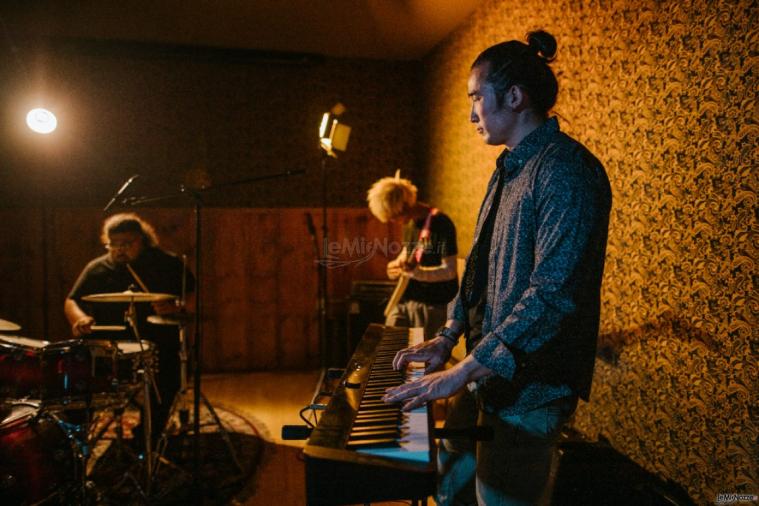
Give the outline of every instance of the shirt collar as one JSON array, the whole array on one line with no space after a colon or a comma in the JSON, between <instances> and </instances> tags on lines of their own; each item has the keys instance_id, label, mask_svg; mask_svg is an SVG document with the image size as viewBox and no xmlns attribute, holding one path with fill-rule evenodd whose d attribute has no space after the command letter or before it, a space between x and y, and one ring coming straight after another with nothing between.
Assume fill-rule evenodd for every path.
<instances>
[{"instance_id":1,"label":"shirt collar","mask_svg":"<svg viewBox=\"0 0 759 506\"><path fill-rule=\"evenodd\" d=\"M513 150L505 149L497 159L497 168L502 171L507 176L515 173L523 167L529 159L539 151L559 129L558 121L556 117L551 117L540 126L532 131L521 141L517 145Z\"/></svg>"}]
</instances>

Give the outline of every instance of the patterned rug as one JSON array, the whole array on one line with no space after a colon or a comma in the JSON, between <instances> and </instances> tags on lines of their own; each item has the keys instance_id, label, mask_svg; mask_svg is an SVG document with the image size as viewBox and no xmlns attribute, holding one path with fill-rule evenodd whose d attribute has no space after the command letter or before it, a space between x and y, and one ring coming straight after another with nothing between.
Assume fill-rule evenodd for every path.
<instances>
[{"instance_id":1,"label":"patterned rug","mask_svg":"<svg viewBox=\"0 0 759 506\"><path fill-rule=\"evenodd\" d=\"M165 447L154 470L149 492L145 476L147 467L140 446L130 432L139 422L139 411L127 409L121 420L123 435L121 439L117 438L117 423L109 416L98 422L94 431L103 432L94 448L90 459L88 476L93 485L92 502L98 505L135 505L139 504L164 505L193 504L220 505L232 502L254 475L265 445L252 422L241 415L223 407L212 406L224 431L206 407L201 403L200 418L201 431L197 439L199 454L197 471L198 481L193 480L195 438L192 432L192 423L181 424L178 415L173 419Z\"/></svg>"}]
</instances>

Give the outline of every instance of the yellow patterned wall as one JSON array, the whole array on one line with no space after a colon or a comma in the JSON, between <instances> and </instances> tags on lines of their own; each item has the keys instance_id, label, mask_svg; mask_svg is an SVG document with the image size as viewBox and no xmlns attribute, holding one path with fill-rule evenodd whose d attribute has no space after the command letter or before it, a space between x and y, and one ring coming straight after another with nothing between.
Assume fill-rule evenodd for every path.
<instances>
[{"instance_id":1,"label":"yellow patterned wall","mask_svg":"<svg viewBox=\"0 0 759 506\"><path fill-rule=\"evenodd\" d=\"M759 408L756 271L758 237L757 210L757 48L759 40L758 8L755 1L657 1L491 0L484 3L466 23L425 60L427 111L430 129L424 152L426 192L458 222L461 251L469 250L476 212L498 150L484 146L469 123L466 84L470 63L482 49L501 40L522 39L527 31L543 27L558 37L559 51L555 65L561 89L556 109L563 129L586 144L606 165L614 196L604 287L600 345L606 360L598 359L591 402L580 406L573 425L590 437L606 436L614 447L654 473L683 485L698 503L712 503L719 492L759 493L757 441L759 437Z\"/></svg>"}]
</instances>

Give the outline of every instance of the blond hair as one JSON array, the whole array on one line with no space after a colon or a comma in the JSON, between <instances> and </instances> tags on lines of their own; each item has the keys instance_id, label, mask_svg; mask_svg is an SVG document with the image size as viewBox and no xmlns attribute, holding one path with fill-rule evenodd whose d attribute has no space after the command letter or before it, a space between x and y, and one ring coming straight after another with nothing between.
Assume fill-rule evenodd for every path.
<instances>
[{"instance_id":1,"label":"blond hair","mask_svg":"<svg viewBox=\"0 0 759 506\"><path fill-rule=\"evenodd\" d=\"M375 182L369 190L367 194L367 200L371 213L379 220L384 223L396 218L413 207L416 203L417 197L417 187L409 180L400 177L400 170L397 170L394 177L385 177Z\"/></svg>"}]
</instances>

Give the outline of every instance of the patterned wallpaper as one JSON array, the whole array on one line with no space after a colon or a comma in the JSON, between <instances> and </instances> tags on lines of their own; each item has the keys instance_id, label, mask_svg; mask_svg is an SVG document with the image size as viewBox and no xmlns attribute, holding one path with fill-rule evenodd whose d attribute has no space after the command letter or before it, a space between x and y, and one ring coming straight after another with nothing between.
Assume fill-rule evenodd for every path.
<instances>
[{"instance_id":1,"label":"patterned wallpaper","mask_svg":"<svg viewBox=\"0 0 759 506\"><path fill-rule=\"evenodd\" d=\"M565 0L527 1L488 0L425 61L428 122L431 126L423 154L426 184L437 205L449 212L460 227L460 250L470 247L475 216L498 150L483 145L468 121L467 79L471 62L482 49L501 40L522 39L527 31L542 28L556 35L560 47L555 65L561 89L556 110L563 129L583 142L605 163L615 194L604 283L601 337L591 402L580 406L573 425L592 439L602 434L619 450L653 473L681 484L698 503L713 503L718 493L759 493L758 455L759 425L757 251L759 244L757 213L758 134L756 97L759 30L756 1L664 0Z\"/></svg>"}]
</instances>

